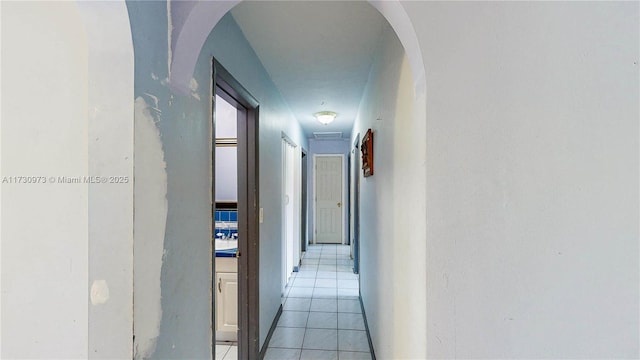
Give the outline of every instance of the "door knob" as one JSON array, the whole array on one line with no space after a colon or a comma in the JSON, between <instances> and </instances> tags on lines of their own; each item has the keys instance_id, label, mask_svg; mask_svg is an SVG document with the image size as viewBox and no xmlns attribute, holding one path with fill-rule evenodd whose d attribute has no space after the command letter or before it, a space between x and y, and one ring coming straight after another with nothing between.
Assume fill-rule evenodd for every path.
<instances>
[{"instance_id":1,"label":"door knob","mask_svg":"<svg viewBox=\"0 0 640 360\"><path fill-rule=\"evenodd\" d=\"M337 205L340 209L341 206L341 202L338 202Z\"/></svg>"}]
</instances>

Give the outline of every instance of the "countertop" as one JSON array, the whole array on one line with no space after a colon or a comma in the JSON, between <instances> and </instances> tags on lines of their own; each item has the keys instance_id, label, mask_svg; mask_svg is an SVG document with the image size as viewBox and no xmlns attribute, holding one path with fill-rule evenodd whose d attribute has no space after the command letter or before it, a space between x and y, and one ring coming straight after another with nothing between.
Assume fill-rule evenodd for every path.
<instances>
[{"instance_id":1,"label":"countertop","mask_svg":"<svg viewBox=\"0 0 640 360\"><path fill-rule=\"evenodd\" d=\"M229 240L215 239L215 257L236 257L237 249L237 240Z\"/></svg>"},{"instance_id":2,"label":"countertop","mask_svg":"<svg viewBox=\"0 0 640 360\"><path fill-rule=\"evenodd\" d=\"M215 257L236 257L237 249L238 248L230 248L228 249L216 249L215 253Z\"/></svg>"}]
</instances>

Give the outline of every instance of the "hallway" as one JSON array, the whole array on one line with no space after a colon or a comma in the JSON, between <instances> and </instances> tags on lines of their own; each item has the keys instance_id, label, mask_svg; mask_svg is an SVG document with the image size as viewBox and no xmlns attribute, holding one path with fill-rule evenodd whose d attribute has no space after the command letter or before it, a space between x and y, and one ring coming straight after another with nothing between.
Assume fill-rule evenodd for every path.
<instances>
[{"instance_id":1,"label":"hallway","mask_svg":"<svg viewBox=\"0 0 640 360\"><path fill-rule=\"evenodd\" d=\"M640 33L640 2L263 1L1 1L1 95L0 222L0 359L226 359L293 358L467 359L478 358L525 359L640 359L640 150ZM222 292L212 255L215 245L215 147L215 78L225 73L238 81L242 95L248 95L257 123L241 122L259 141L239 154L259 176L243 186L237 200L255 197L241 217L253 230L239 241L252 246L240 259L256 266L237 267L258 276L235 275L242 301L225 302L242 306L241 327L246 338L240 348L225 344L215 352L217 292ZM283 265L290 261L286 239L314 239L312 158L314 142L340 140L346 146L344 172L347 198L335 204L348 214L357 209L357 224L344 216L358 231L358 276L352 274L346 246L311 246L285 293ZM283 201L297 206L299 199L284 195L283 138L307 153L307 219L302 238L283 234ZM375 174L362 171L363 148ZM336 113L328 126L319 120L324 111ZM369 130L375 139L371 147L361 145Z\"/></svg>"},{"instance_id":2,"label":"hallway","mask_svg":"<svg viewBox=\"0 0 640 360\"><path fill-rule=\"evenodd\" d=\"M348 245L324 245L309 245L302 262L300 271L292 275L289 286L285 290L283 301L283 311L269 343L265 358L282 360L287 359L367 359L371 358L364 320L359 300L358 275L352 272L353 262L350 258Z\"/></svg>"}]
</instances>

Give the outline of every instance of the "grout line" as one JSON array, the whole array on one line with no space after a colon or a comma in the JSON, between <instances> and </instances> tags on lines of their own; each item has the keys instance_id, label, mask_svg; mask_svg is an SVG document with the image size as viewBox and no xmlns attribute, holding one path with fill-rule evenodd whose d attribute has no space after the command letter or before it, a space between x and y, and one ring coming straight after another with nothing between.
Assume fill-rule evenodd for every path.
<instances>
[{"instance_id":1,"label":"grout line","mask_svg":"<svg viewBox=\"0 0 640 360\"><path fill-rule=\"evenodd\" d=\"M229 346L225 352L226 353L222 356L222 360L225 360L227 355L228 355L231 348L231 346Z\"/></svg>"},{"instance_id":2,"label":"grout line","mask_svg":"<svg viewBox=\"0 0 640 360\"><path fill-rule=\"evenodd\" d=\"M335 351L340 358L339 337L336 338L336 350L318 349L305 349L304 344L307 334L307 329L330 330L335 330L338 334L340 330L357 331L362 331L370 338L365 326L365 330L355 329L339 329L337 322L335 328L321 328L309 327L309 319L312 313L319 313L336 314L337 319L340 313L337 307L338 300L351 300L352 296L338 296L338 289L359 289L357 288L344 288L338 287L338 281L343 280L355 280L353 279L338 279L338 273L350 273L349 269L344 271L344 267L348 267L352 266L351 260L346 252L338 251L340 244L333 245L312 245L307 250L301 261L301 265L306 267L307 271L316 271L313 278L306 278L314 281L313 291L310 297L301 297L298 299L310 299L309 311L291 310L286 311L307 312L307 319L304 328L297 327L304 331L300 352L300 360L304 350L314 350ZM311 311L313 300L332 300L336 302L336 311ZM336 296L330 296L314 297L315 289L331 289L336 292ZM318 279L334 280L337 286L327 287L321 287L315 286ZM307 259L319 262L315 264L304 263L305 258L311 254L318 255L319 250L319 257L310 257ZM318 278L318 272L331 273L330 277ZM344 314L360 314L364 319L364 315L361 307L361 313L347 312ZM330 270L319 270L319 266L327 266ZM289 292L285 298L285 303L290 298L297 298L295 297L290 297ZM366 354L371 354L371 352L355 351L349 351ZM358 300L359 296L352 300ZM330 264L320 262L330 262ZM339 270L338 271L338 267L343 267ZM315 267L315 270L310 269Z\"/></svg>"}]
</instances>

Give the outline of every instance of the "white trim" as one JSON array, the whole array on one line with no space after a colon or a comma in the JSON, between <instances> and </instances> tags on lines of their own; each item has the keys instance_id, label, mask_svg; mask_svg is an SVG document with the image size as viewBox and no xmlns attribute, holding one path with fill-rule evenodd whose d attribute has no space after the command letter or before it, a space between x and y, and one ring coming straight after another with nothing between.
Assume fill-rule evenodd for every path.
<instances>
[{"instance_id":1,"label":"white trim","mask_svg":"<svg viewBox=\"0 0 640 360\"><path fill-rule=\"evenodd\" d=\"M301 189L302 185L301 183L302 163L301 149L299 146L295 146L293 151L294 155L293 163L294 165L294 185L293 183L294 191L294 217L295 221L293 245L293 257L294 267L299 268L301 264L302 250L301 242L302 236L302 228L301 224L302 210L302 193Z\"/></svg>"},{"instance_id":2,"label":"white trim","mask_svg":"<svg viewBox=\"0 0 640 360\"><path fill-rule=\"evenodd\" d=\"M283 138L281 142L281 162L282 166L281 171L281 192L279 197L280 201L281 221L281 270L280 280L281 284L281 292L282 296L285 296L285 290L287 283L287 273L286 269L287 261L287 253L286 248L287 244L286 235L286 206L283 200L286 193L286 142Z\"/></svg>"},{"instance_id":3,"label":"white trim","mask_svg":"<svg viewBox=\"0 0 640 360\"><path fill-rule=\"evenodd\" d=\"M313 244L317 244L316 233L317 206L316 205L316 170L317 166L316 161L316 154L313 154L312 168L312 172L311 179L313 185L312 188L312 205L313 211L312 234L312 238L310 242L309 240L309 245Z\"/></svg>"},{"instance_id":4,"label":"white trim","mask_svg":"<svg viewBox=\"0 0 640 360\"><path fill-rule=\"evenodd\" d=\"M281 138L287 142L290 145L295 148L297 148L298 147L294 141L283 131L281 133Z\"/></svg>"},{"instance_id":5,"label":"white trim","mask_svg":"<svg viewBox=\"0 0 640 360\"><path fill-rule=\"evenodd\" d=\"M345 172L345 167L348 167L347 163L345 158L345 154L341 154L342 170L342 188L341 199L342 197L341 205L342 203L341 210L342 227L341 240L341 244L346 244L346 240L345 233L347 229L345 218L347 213L346 212L347 203L346 199L347 191L346 186L347 182L346 182L348 175L348 168L347 168Z\"/></svg>"},{"instance_id":6,"label":"white trim","mask_svg":"<svg viewBox=\"0 0 640 360\"><path fill-rule=\"evenodd\" d=\"M301 228L300 224L301 210L300 182L301 170L301 164L300 147L293 142L284 132L282 132L281 153L282 172L281 173L281 193L280 197L281 207L281 231L282 271L281 288L283 295L292 269L288 268L288 227L292 227L291 242L292 261L291 264L293 268L299 266L300 260L300 246ZM292 215L291 224L287 223L287 205L284 201L287 191L287 180L290 175L287 174L287 170L292 171L291 182L292 192L288 202L292 207ZM293 157L289 160L289 154ZM290 162L292 168L288 168Z\"/></svg>"},{"instance_id":7,"label":"white trim","mask_svg":"<svg viewBox=\"0 0 640 360\"><path fill-rule=\"evenodd\" d=\"M346 229L345 214L345 204L346 184L345 161L345 154L313 154L313 167L312 171L313 187L313 242L309 243L317 244L316 234L317 222L317 208L316 185L316 159L319 157L341 157L341 170L342 174L341 179L341 204L342 202L341 211L341 224L342 222L341 240L340 244L345 244L345 233Z\"/></svg>"}]
</instances>

